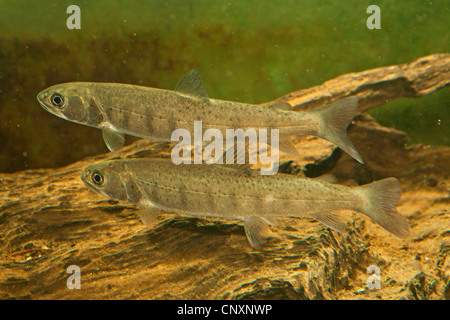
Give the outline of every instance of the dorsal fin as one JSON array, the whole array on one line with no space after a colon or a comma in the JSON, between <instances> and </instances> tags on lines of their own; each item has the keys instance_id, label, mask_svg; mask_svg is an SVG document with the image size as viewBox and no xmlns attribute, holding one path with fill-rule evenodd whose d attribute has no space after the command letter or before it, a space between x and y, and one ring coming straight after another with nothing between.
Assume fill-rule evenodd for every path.
<instances>
[{"instance_id":1,"label":"dorsal fin","mask_svg":"<svg viewBox=\"0 0 450 320\"><path fill-rule=\"evenodd\" d=\"M290 137L290 136L285 135L281 135L279 138L279 150L282 152L291 156L298 157L299 155L298 151L292 141Z\"/></svg>"},{"instance_id":2,"label":"dorsal fin","mask_svg":"<svg viewBox=\"0 0 450 320\"><path fill-rule=\"evenodd\" d=\"M251 165L250 159L251 155L257 159L256 149L251 147L247 142L244 147L244 152L241 150L238 151L238 147L236 141L234 146L226 150L220 157L215 165L225 169L239 170L241 172L247 175L251 174ZM252 149L250 152L250 148Z\"/></svg>"},{"instance_id":3,"label":"dorsal fin","mask_svg":"<svg viewBox=\"0 0 450 320\"><path fill-rule=\"evenodd\" d=\"M251 175L251 168L250 164L245 162L246 154L249 160L247 145L246 148L246 153L242 154L236 150L236 144L235 147L226 150L214 165L220 168L228 170L236 170L246 175ZM232 163L227 163L227 159L232 159Z\"/></svg>"},{"instance_id":4,"label":"dorsal fin","mask_svg":"<svg viewBox=\"0 0 450 320\"><path fill-rule=\"evenodd\" d=\"M174 92L192 97L199 98L208 98L208 95L204 86L200 75L198 71L194 69L188 72L185 76L178 84Z\"/></svg>"},{"instance_id":5,"label":"dorsal fin","mask_svg":"<svg viewBox=\"0 0 450 320\"><path fill-rule=\"evenodd\" d=\"M291 111L292 108L290 104L289 103L278 101L280 102L274 102L274 103L269 105L268 107L276 110L285 111Z\"/></svg>"}]
</instances>

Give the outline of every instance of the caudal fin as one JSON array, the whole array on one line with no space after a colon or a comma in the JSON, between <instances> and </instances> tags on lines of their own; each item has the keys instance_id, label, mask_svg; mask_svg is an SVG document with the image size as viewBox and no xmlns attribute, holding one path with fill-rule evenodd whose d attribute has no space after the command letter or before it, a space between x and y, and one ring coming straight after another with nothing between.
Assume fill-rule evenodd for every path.
<instances>
[{"instance_id":1,"label":"caudal fin","mask_svg":"<svg viewBox=\"0 0 450 320\"><path fill-rule=\"evenodd\" d=\"M321 125L319 129L318 136L331 142L342 149L355 159L362 164L364 163L360 155L349 139L346 132L348 125L353 118L357 109L358 103L358 99L355 95L336 102L332 104L321 107L309 112L315 115L319 118Z\"/></svg>"},{"instance_id":2,"label":"caudal fin","mask_svg":"<svg viewBox=\"0 0 450 320\"><path fill-rule=\"evenodd\" d=\"M394 235L403 239L407 238L409 234L409 224L406 218L399 214L395 208L401 195L401 186L399 180L395 178L386 178L357 188L363 195L365 202L361 211L368 216L375 222Z\"/></svg>"}]
</instances>

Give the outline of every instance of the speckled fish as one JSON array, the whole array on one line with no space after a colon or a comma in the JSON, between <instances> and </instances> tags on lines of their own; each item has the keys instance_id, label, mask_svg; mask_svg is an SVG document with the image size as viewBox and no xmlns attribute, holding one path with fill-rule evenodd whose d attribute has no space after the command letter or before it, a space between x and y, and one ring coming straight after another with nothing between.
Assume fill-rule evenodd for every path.
<instances>
[{"instance_id":1,"label":"speckled fish","mask_svg":"<svg viewBox=\"0 0 450 320\"><path fill-rule=\"evenodd\" d=\"M176 165L166 159L133 159L129 160L110 160L97 163L86 168L81 174L81 178L88 188L109 198L138 203L141 221L150 226L155 219L158 210L162 210L196 216L225 218L230 219L242 219L247 237L253 248L260 248L270 233L270 225L276 225L275 217L297 217L309 215L334 230L340 232L346 231L346 224L330 211L348 209L363 213L394 235L405 239L409 233L409 225L406 219L396 211L395 207L401 195L400 182L395 178L389 178L358 187L349 187L325 182L315 179L306 179L287 174L279 174L271 176L262 176L255 170L227 165L187 164Z\"/></svg>"},{"instance_id":2,"label":"speckled fish","mask_svg":"<svg viewBox=\"0 0 450 320\"><path fill-rule=\"evenodd\" d=\"M193 135L195 121L202 121L202 127L206 130L211 128L220 130L225 137L225 129L279 129L279 150L289 155L298 156L297 151L293 145L290 136L314 135L328 140L344 150L362 164L362 158L346 135L346 128L356 112L358 101L357 97L349 97L330 105L306 112L293 112L289 104L280 102L269 105L256 105L213 99L209 99L198 71L192 70L183 78L174 91L126 84L107 83L74 82L55 85L39 93L37 98L44 109L63 119L101 129L105 143L112 152L124 146L124 134L161 141L171 141L172 132L177 129L186 129Z\"/></svg>"}]
</instances>

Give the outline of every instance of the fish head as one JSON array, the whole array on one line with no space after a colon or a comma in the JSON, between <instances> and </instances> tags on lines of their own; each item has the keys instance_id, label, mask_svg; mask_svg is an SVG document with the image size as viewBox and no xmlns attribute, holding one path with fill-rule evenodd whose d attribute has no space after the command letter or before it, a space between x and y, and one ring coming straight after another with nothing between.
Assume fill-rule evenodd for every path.
<instances>
[{"instance_id":1,"label":"fish head","mask_svg":"<svg viewBox=\"0 0 450 320\"><path fill-rule=\"evenodd\" d=\"M37 95L37 99L43 108L47 111L61 118L74 122L96 127L100 125L103 120L103 116L96 100L94 92L95 88L93 84L85 82L71 82L52 86L42 91Z\"/></svg>"},{"instance_id":2,"label":"fish head","mask_svg":"<svg viewBox=\"0 0 450 320\"><path fill-rule=\"evenodd\" d=\"M106 161L99 162L85 168L81 174L81 179L89 189L112 199L128 201L135 203L139 202L142 196L140 189L135 180L132 173L128 170L127 161L125 160L108 160Z\"/></svg>"}]
</instances>

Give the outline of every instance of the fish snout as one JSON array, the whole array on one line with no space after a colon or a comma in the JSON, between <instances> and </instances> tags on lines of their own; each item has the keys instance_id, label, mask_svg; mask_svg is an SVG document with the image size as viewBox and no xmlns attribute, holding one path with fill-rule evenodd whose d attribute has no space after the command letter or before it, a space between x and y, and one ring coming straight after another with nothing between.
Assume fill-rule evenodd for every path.
<instances>
[{"instance_id":1,"label":"fish snout","mask_svg":"<svg viewBox=\"0 0 450 320\"><path fill-rule=\"evenodd\" d=\"M45 98L47 97L47 93L46 90L44 90L40 92L37 96L37 100L40 102L44 102Z\"/></svg>"},{"instance_id":2,"label":"fish snout","mask_svg":"<svg viewBox=\"0 0 450 320\"><path fill-rule=\"evenodd\" d=\"M86 185L90 185L89 184L88 180L91 174L91 170L88 168L87 168L83 170L81 174L81 179Z\"/></svg>"},{"instance_id":3,"label":"fish snout","mask_svg":"<svg viewBox=\"0 0 450 320\"><path fill-rule=\"evenodd\" d=\"M51 108L47 105L47 101L48 93L46 90L43 90L37 95L37 99L40 104L46 111L51 112Z\"/></svg>"}]
</instances>

